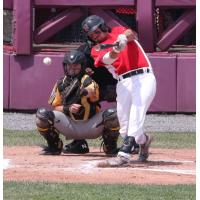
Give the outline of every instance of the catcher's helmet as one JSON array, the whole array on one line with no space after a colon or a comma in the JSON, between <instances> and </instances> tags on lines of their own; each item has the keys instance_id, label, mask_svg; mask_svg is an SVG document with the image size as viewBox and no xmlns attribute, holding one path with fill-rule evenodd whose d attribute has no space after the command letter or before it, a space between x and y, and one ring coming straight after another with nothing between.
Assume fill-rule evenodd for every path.
<instances>
[{"instance_id":1,"label":"catcher's helmet","mask_svg":"<svg viewBox=\"0 0 200 200\"><path fill-rule=\"evenodd\" d=\"M73 64L81 64L82 68L82 71L85 70L86 62L86 58L84 53L80 51L76 50L74 50L70 51L71 52L65 54L63 61L63 66L65 74L67 73L66 65Z\"/></svg>"},{"instance_id":2,"label":"catcher's helmet","mask_svg":"<svg viewBox=\"0 0 200 200\"><path fill-rule=\"evenodd\" d=\"M80 64L84 65L86 60L86 58L84 54L85 53L80 52L82 51L75 50L74 50L70 51L71 52L65 54L63 62L63 64Z\"/></svg>"},{"instance_id":3,"label":"catcher's helmet","mask_svg":"<svg viewBox=\"0 0 200 200\"><path fill-rule=\"evenodd\" d=\"M106 25L104 20L102 20L104 19L96 15L92 15L88 17L82 22L82 29L85 34L88 34L93 32L98 28L99 28L104 32L108 31L108 27Z\"/></svg>"}]
</instances>

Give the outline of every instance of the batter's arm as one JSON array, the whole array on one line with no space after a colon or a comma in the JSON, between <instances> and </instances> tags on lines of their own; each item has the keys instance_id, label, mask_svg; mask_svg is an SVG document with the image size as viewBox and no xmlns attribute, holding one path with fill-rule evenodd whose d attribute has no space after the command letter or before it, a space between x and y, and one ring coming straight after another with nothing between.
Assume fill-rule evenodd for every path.
<instances>
[{"instance_id":1,"label":"batter's arm","mask_svg":"<svg viewBox=\"0 0 200 200\"><path fill-rule=\"evenodd\" d=\"M136 32L130 29L126 29L128 30L125 30L123 34L125 35L128 41L129 42L134 40L138 40L138 36Z\"/></svg>"},{"instance_id":2,"label":"batter's arm","mask_svg":"<svg viewBox=\"0 0 200 200\"><path fill-rule=\"evenodd\" d=\"M115 49L114 47L111 51L104 55L103 60L102 59L103 63L107 64L111 64L117 59L120 52L120 51L113 50ZM122 35L126 36L125 38L127 39L127 43L128 42L135 40L138 40L138 37L136 32L130 29L126 29L123 33Z\"/></svg>"}]
</instances>

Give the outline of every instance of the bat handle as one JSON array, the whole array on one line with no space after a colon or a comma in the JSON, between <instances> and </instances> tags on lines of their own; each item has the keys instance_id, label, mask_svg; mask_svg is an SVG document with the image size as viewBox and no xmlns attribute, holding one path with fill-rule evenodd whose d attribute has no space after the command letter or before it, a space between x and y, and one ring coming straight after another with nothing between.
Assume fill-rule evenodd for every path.
<instances>
[{"instance_id":1,"label":"bat handle","mask_svg":"<svg viewBox=\"0 0 200 200\"><path fill-rule=\"evenodd\" d=\"M119 42L115 42L117 43L109 44L98 44L95 46L95 50L98 51L102 50L116 46L120 45L119 44Z\"/></svg>"},{"instance_id":2,"label":"bat handle","mask_svg":"<svg viewBox=\"0 0 200 200\"><path fill-rule=\"evenodd\" d=\"M114 43L113 48L115 46L119 46L119 42L115 42L117 43Z\"/></svg>"}]
</instances>

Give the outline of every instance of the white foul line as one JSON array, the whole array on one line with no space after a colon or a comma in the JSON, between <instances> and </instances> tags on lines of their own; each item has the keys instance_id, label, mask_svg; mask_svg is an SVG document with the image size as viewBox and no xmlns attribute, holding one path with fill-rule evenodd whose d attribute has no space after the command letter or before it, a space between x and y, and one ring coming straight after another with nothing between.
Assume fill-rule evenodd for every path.
<instances>
[{"instance_id":1,"label":"white foul line","mask_svg":"<svg viewBox=\"0 0 200 200\"><path fill-rule=\"evenodd\" d=\"M187 160L155 160L158 162L166 162L179 163L179 162L182 163L195 163L195 161Z\"/></svg>"},{"instance_id":2,"label":"white foul line","mask_svg":"<svg viewBox=\"0 0 200 200\"><path fill-rule=\"evenodd\" d=\"M3 169L7 169L9 166L10 159L3 159Z\"/></svg>"},{"instance_id":3,"label":"white foul line","mask_svg":"<svg viewBox=\"0 0 200 200\"><path fill-rule=\"evenodd\" d=\"M179 174L192 175L196 175L196 171L194 170L182 170L168 169L151 169L147 168L149 169L145 168L147 169L143 168L134 168L135 170L148 171L163 172L172 173Z\"/></svg>"}]
</instances>

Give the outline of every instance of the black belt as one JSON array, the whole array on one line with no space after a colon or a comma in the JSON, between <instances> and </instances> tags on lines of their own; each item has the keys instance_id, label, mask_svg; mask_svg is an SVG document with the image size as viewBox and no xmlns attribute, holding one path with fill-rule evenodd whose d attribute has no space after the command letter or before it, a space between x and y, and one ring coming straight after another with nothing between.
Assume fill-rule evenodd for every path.
<instances>
[{"instance_id":1,"label":"black belt","mask_svg":"<svg viewBox=\"0 0 200 200\"><path fill-rule=\"evenodd\" d=\"M123 75L121 75L122 79L123 79L136 75L145 73L149 73L150 71L150 69L148 68L144 68L146 69L140 69L129 72Z\"/></svg>"}]
</instances>

